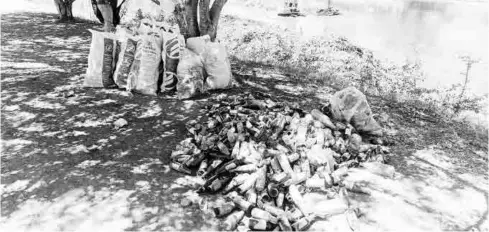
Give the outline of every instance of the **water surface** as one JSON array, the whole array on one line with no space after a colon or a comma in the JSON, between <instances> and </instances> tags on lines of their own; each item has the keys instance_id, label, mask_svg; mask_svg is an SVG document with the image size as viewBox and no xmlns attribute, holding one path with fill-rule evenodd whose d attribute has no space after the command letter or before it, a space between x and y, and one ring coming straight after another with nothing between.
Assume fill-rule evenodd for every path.
<instances>
[{"instance_id":1,"label":"water surface","mask_svg":"<svg viewBox=\"0 0 489 232\"><path fill-rule=\"evenodd\" d=\"M275 18L289 27L301 31L304 36L310 36L331 33L344 36L355 43L372 50L378 58L401 64L406 61L415 62L420 62L427 77L425 86L434 88L463 82L464 77L460 72L465 72L466 66L459 56L468 56L481 61L472 67L470 74L471 80L469 84L471 92L478 94L484 94L488 92L488 2L446 1L405 0L373 0L369 1L355 0L348 0L336 1L332 0L332 6L338 8L343 15L338 16L326 17L309 16L300 18ZM325 1L308 0L300 3L304 11L315 9L326 6Z\"/></svg>"}]
</instances>

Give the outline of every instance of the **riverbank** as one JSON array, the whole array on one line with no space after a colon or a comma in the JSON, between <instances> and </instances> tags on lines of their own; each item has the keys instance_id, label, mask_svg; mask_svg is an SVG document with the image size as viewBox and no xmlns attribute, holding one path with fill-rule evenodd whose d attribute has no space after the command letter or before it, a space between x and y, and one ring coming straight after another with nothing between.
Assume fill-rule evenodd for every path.
<instances>
[{"instance_id":1,"label":"riverbank","mask_svg":"<svg viewBox=\"0 0 489 232\"><path fill-rule=\"evenodd\" d=\"M71 24L55 24L56 15L41 13L18 13L2 15L2 74L1 138L2 142L1 227L9 231L96 230L169 230L173 231L216 230L222 221L202 212L196 204L188 205L179 204L185 199L198 197L188 176L172 171L169 166L169 155L179 141L185 138L185 122L206 116L205 106L219 94L232 96L238 93L260 93L277 101L285 101L307 110L318 107L336 89L314 82L295 70L259 62L245 61L243 57L233 58L232 69L240 87L203 96L197 99L182 101L166 96L127 95L126 91L82 87L91 37L87 29L100 29L102 25L83 22ZM396 168L396 179L382 182L370 174L369 179L377 183L375 193L370 196L351 196L362 211L361 228L394 232L400 228L417 231L487 229L487 133L477 132L465 124L453 122L444 123L400 104L374 97L368 98L376 118L387 131L385 139L393 154L390 164ZM349 227L340 227L336 222L344 220L330 218L316 221L311 229L322 230L329 228L343 231ZM224 16L222 23L222 37L230 25L253 24ZM245 45L255 44L267 31L257 28L258 37L244 36ZM343 41L347 58L358 51ZM128 123L125 127L115 128L113 123L123 117ZM287 53L270 53L271 57L281 57L285 60ZM336 41L322 49L336 51ZM235 50L229 52L235 57L241 53ZM412 218L424 218L413 222ZM254 55L265 52L257 50Z\"/></svg>"},{"instance_id":2,"label":"riverbank","mask_svg":"<svg viewBox=\"0 0 489 232\"><path fill-rule=\"evenodd\" d=\"M309 15L305 17L291 18L277 17L276 12L279 1L246 1L245 3L233 1L227 6L225 13L239 18L262 23L258 26L284 39L288 37L301 43L306 40L331 41L335 38L346 38L349 43L368 51L372 52L374 60L383 67L377 67L378 79L390 79L389 83L394 83L393 79L403 80L411 83L409 88L420 89L412 96L397 93L393 94L413 100L419 99L437 108L443 105L453 105L462 89L466 64L461 57L465 56L480 61L471 66L467 88L465 92L467 99L483 99L480 106L463 111L457 119L470 121L478 125L483 125L487 129L487 119L489 106L483 96L487 94L488 74L487 45L487 34L483 26L481 30L456 30L461 26L465 27L472 22L478 18L470 15L469 20L454 16L471 10L459 6L460 13L453 12L454 7L442 4L442 8L438 9L436 4L428 1L409 5L409 1L386 2L398 5L395 11L392 5L375 5L375 2L361 3L354 5L363 9L349 8L345 4L349 3L353 4L356 0L346 2L334 3L348 8L341 8L343 15L331 17L320 17ZM329 56L332 61L346 62L344 54L328 51L329 55L313 54L309 56ZM318 3L314 1L309 1L303 8L319 7ZM442 24L441 19L449 16L453 18L450 25ZM413 21L413 17L421 17L426 19L428 23ZM401 13L406 16L403 22L396 15ZM374 6L373 12L365 12L370 5ZM424 6L427 13L418 14ZM359 61L356 67L360 67L366 61ZM352 73L346 75L350 76L358 74L358 70ZM294 65L294 61L290 61L290 65L286 66ZM308 66L303 66L303 70L307 70ZM354 60L359 57L348 57ZM317 76L325 75L316 72ZM323 61L324 66L330 65ZM424 2L428 5L418 5ZM339 78L342 82L346 78ZM447 115L445 111L440 115Z\"/></svg>"},{"instance_id":3,"label":"riverbank","mask_svg":"<svg viewBox=\"0 0 489 232\"><path fill-rule=\"evenodd\" d=\"M168 96L127 95L126 91L82 87L91 37L88 29L102 29L101 25L82 21L74 24L56 24L56 14L18 12L13 14L2 15L2 75L1 138L2 142L1 227L9 231L98 230L163 231L216 230L222 221L204 213L195 204L189 205L179 204L190 197L198 197L188 176L172 171L169 166L169 155L179 141L186 137L185 122L206 116L205 106L215 97L245 93L269 94L270 98L295 104L306 110L316 108L347 81L360 77L377 77L376 72L390 72L365 50L341 38L334 37L324 40L302 40L286 29L230 16L223 16L220 26L219 37L228 48L232 59L232 69L239 86L226 91L214 92L193 100L180 101ZM391 163L397 170L395 180L380 182L375 193L368 197L352 197L362 210L362 227L378 231L412 230L419 231L468 230L472 229L487 230L487 130L473 128L465 123L442 121L409 104L375 96L375 84L365 81L370 93L369 101L376 118L386 130L385 140L393 153ZM334 219L317 220L311 229L323 229L340 230ZM129 122L125 127L115 128L113 124L119 117ZM393 68L403 75L412 75L397 68Z\"/></svg>"}]
</instances>

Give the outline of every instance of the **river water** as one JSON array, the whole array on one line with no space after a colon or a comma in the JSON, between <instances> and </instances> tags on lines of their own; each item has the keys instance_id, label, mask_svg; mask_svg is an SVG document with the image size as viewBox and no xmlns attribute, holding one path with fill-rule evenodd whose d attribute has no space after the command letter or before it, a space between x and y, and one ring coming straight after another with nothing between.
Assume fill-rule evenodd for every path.
<instances>
[{"instance_id":1,"label":"river water","mask_svg":"<svg viewBox=\"0 0 489 232\"><path fill-rule=\"evenodd\" d=\"M276 12L283 6L277 1L269 1L263 0L262 5L268 10L266 15L275 22L300 32L306 37L331 33L344 36L354 43L373 51L376 57L391 62L402 64L407 61L413 62L417 61L422 64L422 69L427 77L424 86L432 88L445 87L458 83L463 83L465 77L460 73L465 72L466 65L459 57L468 56L481 61L473 65L469 73L471 79L469 83L470 91L478 95L488 93L488 41L488 2L448 1L404 0L332 0L331 5L341 12L340 16L320 17L309 14L305 17L289 18L277 17ZM327 7L327 1L313 0L299 1L299 6L304 13L313 13L316 9ZM257 18L264 18L264 13Z\"/></svg>"}]
</instances>

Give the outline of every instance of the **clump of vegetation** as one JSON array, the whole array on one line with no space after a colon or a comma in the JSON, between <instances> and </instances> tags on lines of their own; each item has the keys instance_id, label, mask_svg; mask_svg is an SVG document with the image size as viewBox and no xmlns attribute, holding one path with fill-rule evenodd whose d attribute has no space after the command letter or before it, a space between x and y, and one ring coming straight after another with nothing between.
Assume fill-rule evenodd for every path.
<instances>
[{"instance_id":1,"label":"clump of vegetation","mask_svg":"<svg viewBox=\"0 0 489 232\"><path fill-rule=\"evenodd\" d=\"M314 37L307 39L302 39L294 33L286 29L275 26L271 26L257 22L238 19L230 16L225 16L221 25L220 41L226 45L231 58L236 59L242 62L259 63L265 65L271 65L288 70L294 70L311 80L335 87L342 88L349 86L355 86L368 95L379 96L400 103L409 104L420 110L428 111L448 120L463 110L471 110L478 111L485 97L468 96L466 89L467 83L470 78L468 73L472 64L467 63L466 80L463 85L456 85L446 89L427 89L419 86L426 79L419 62L407 62L403 65L390 64L376 59L373 53L367 49L361 48L349 42L346 38L331 36Z\"/></svg>"}]
</instances>

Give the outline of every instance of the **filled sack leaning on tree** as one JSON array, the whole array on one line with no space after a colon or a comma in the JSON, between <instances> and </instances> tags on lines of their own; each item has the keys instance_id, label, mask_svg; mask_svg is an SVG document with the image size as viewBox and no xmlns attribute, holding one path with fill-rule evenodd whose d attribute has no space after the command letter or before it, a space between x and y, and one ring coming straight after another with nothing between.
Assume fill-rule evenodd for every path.
<instances>
[{"instance_id":1,"label":"filled sack leaning on tree","mask_svg":"<svg viewBox=\"0 0 489 232\"><path fill-rule=\"evenodd\" d=\"M113 79L114 63L114 59L115 53L117 49L115 49L116 45L115 35L112 33L102 32L88 29L92 35L91 44L88 59L88 66L85 77L84 82L84 86L89 87L95 87L114 88L116 87L115 83Z\"/></svg>"},{"instance_id":2,"label":"filled sack leaning on tree","mask_svg":"<svg viewBox=\"0 0 489 232\"><path fill-rule=\"evenodd\" d=\"M204 67L201 59L199 55L195 53L188 49L184 49L181 55L180 60L178 64L177 71L177 75L178 81L176 89L177 89L177 95L179 99L184 99L192 97L204 92L203 86L204 84Z\"/></svg>"},{"instance_id":3,"label":"filled sack leaning on tree","mask_svg":"<svg viewBox=\"0 0 489 232\"><path fill-rule=\"evenodd\" d=\"M200 57L205 52L206 46L210 41L210 36L208 35L203 35L205 36L196 37L192 37L187 39L187 42L186 47L193 52L199 55Z\"/></svg>"},{"instance_id":4,"label":"filled sack leaning on tree","mask_svg":"<svg viewBox=\"0 0 489 232\"><path fill-rule=\"evenodd\" d=\"M365 133L378 136L382 136L383 134L382 128L376 121L372 116L372 112L368 103L365 95L360 91L354 87L349 87L335 93L330 100L330 104L331 113L334 119L344 121L351 124L359 131Z\"/></svg>"},{"instance_id":5,"label":"filled sack leaning on tree","mask_svg":"<svg viewBox=\"0 0 489 232\"><path fill-rule=\"evenodd\" d=\"M204 89L220 89L227 88L231 85L232 77L231 68L226 49L223 45L217 42L211 42L209 35L204 35L204 36L189 38L187 40L187 48L196 53L200 56L202 60L204 65L205 74Z\"/></svg>"},{"instance_id":6,"label":"filled sack leaning on tree","mask_svg":"<svg viewBox=\"0 0 489 232\"><path fill-rule=\"evenodd\" d=\"M208 42L205 47L205 51L202 55L204 66L205 71L207 75L205 82L205 89L222 89L230 87L232 79L232 76L230 62L228 58L227 53L225 46L217 42Z\"/></svg>"}]
</instances>

